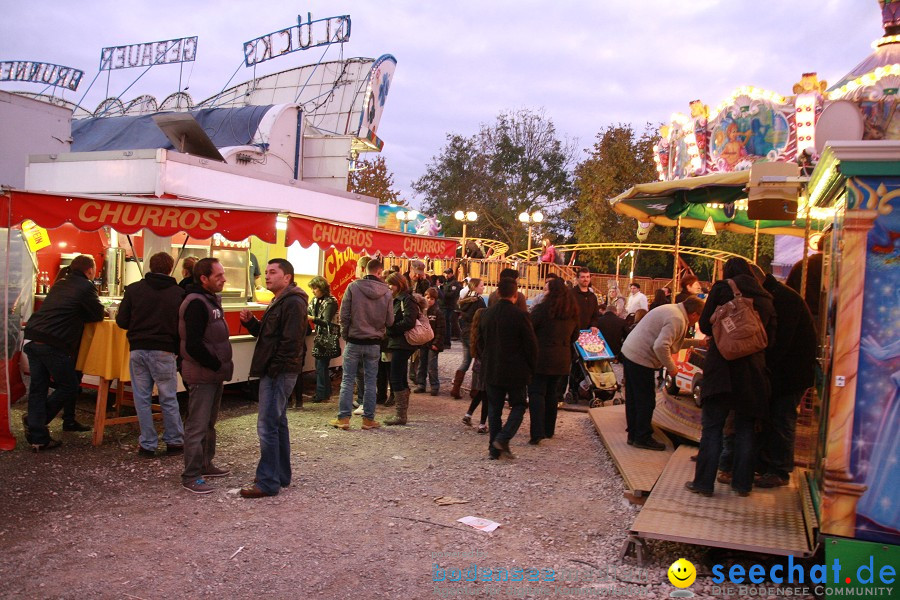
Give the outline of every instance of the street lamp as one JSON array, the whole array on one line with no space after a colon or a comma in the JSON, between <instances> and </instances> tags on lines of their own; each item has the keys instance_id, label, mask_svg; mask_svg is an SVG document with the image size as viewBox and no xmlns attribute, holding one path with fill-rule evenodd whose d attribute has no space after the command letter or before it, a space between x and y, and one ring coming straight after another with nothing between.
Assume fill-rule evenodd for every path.
<instances>
[{"instance_id":1,"label":"street lamp","mask_svg":"<svg viewBox=\"0 0 900 600\"><path fill-rule=\"evenodd\" d=\"M409 210L405 211L401 210L396 213L397 218L401 223L401 232L407 232L407 228L406 224L417 219L419 215L418 211L413 210Z\"/></svg>"},{"instance_id":2,"label":"street lamp","mask_svg":"<svg viewBox=\"0 0 900 600\"><path fill-rule=\"evenodd\" d=\"M465 258L466 254L466 247L467 225L470 222L475 222L478 217L476 212L470 211L457 210L454 214L455 219L462 222L461 254L461 258Z\"/></svg>"},{"instance_id":3,"label":"street lamp","mask_svg":"<svg viewBox=\"0 0 900 600\"><path fill-rule=\"evenodd\" d=\"M527 252L526 256L530 255L532 243L532 228L533 224L543 222L543 215L539 210L531 213L526 211L519 214L518 218L520 222L527 224L528 230Z\"/></svg>"}]
</instances>

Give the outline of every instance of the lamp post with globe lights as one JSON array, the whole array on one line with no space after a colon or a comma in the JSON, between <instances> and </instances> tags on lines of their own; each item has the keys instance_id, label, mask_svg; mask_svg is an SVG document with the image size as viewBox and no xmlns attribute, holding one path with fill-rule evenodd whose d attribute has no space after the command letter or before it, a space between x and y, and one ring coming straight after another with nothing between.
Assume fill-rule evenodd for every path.
<instances>
[{"instance_id":1,"label":"lamp post with globe lights","mask_svg":"<svg viewBox=\"0 0 900 600\"><path fill-rule=\"evenodd\" d=\"M461 257L465 259L466 253L466 248L467 226L468 223L476 221L478 217L477 213L473 211L469 211L457 210L454 214L455 219L462 222Z\"/></svg>"},{"instance_id":2,"label":"lamp post with globe lights","mask_svg":"<svg viewBox=\"0 0 900 600\"><path fill-rule=\"evenodd\" d=\"M419 215L418 211L412 210L407 210L405 211L401 210L396 213L396 217L401 223L401 232L407 233L407 223L411 222L417 219Z\"/></svg>"},{"instance_id":3,"label":"lamp post with globe lights","mask_svg":"<svg viewBox=\"0 0 900 600\"><path fill-rule=\"evenodd\" d=\"M527 252L526 256L530 255L530 253L532 246L532 230L533 224L540 224L543 220L543 214L538 210L530 213L526 211L520 213L518 217L519 221L527 225L527 234L528 238L527 243Z\"/></svg>"}]
</instances>

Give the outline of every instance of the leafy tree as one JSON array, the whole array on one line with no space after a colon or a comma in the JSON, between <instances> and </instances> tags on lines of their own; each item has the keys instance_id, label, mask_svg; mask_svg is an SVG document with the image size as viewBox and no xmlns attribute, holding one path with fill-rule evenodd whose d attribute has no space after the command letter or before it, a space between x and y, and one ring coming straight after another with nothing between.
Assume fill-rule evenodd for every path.
<instances>
[{"instance_id":1,"label":"leafy tree","mask_svg":"<svg viewBox=\"0 0 900 600\"><path fill-rule=\"evenodd\" d=\"M651 182L657 178L652 151L656 136L656 129L647 124L642 132L636 132L631 124L609 125L598 134L587 159L578 164L575 170L576 201L564 214L580 243L597 243L612 242L635 243L637 223L635 219L618 214L612 210L609 200L637 184ZM637 258L637 273L643 276L664 277L672 273L672 256L662 253L642 253ZM578 262L586 265L598 272L615 273L617 250L585 252L579 255ZM674 232L666 228L653 228L647 243L669 244L674 242Z\"/></svg>"},{"instance_id":2,"label":"leafy tree","mask_svg":"<svg viewBox=\"0 0 900 600\"><path fill-rule=\"evenodd\" d=\"M501 240L509 244L512 252L525 249L527 242L527 227L518 221L518 214L524 211L542 210L546 219L533 233L549 233L554 237L565 231L565 223L558 218L559 213L571 200L573 191L569 167L574 157L574 144L559 139L553 122L541 111L521 110L500 113L493 124L481 126L480 131L472 138L450 133L440 154L431 160L424 175L413 183L413 189L424 196L423 213L443 215L442 222L447 235L461 235L461 224L451 216L457 210L474 210L479 214L478 221L468 226L468 235Z\"/></svg>"},{"instance_id":3,"label":"leafy tree","mask_svg":"<svg viewBox=\"0 0 900 600\"><path fill-rule=\"evenodd\" d=\"M348 191L362 194L376 198L382 203L389 204L407 205L405 200L400 199L400 194L394 188L393 174L387 169L385 160L383 156L377 156L372 160L357 161L357 170L350 172L348 182Z\"/></svg>"}]
</instances>

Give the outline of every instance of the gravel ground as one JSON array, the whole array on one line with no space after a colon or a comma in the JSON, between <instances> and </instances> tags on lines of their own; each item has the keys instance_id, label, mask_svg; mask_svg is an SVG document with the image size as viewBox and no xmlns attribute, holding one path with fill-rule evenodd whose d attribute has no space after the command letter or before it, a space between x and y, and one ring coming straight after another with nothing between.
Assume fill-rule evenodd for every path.
<instances>
[{"instance_id":1,"label":"gravel ground","mask_svg":"<svg viewBox=\"0 0 900 600\"><path fill-rule=\"evenodd\" d=\"M219 420L217 464L232 468L232 475L216 481L216 493L196 497L180 487L181 457L142 458L135 453L137 430L131 426L111 428L102 448L91 447L89 434L58 433L66 444L58 450L35 455L22 443L16 451L0 454L1 509L0 542L6 553L0 564L0 598L238 598L261 595L273 598L589 597L666 598L673 589L666 576L667 566L682 556L695 563L701 575L691 589L697 597L713 597L704 548L671 543L649 542L650 556L641 570L633 559L618 560L626 532L640 508L625 501L623 483L586 413L561 411L556 436L536 447L527 445L528 416L512 444L517 459L487 460L487 437L460 423L468 402L449 398L449 381L462 355L458 342L440 358L444 384L440 396L412 395L409 426L360 431L361 417L354 417L349 433L326 425L337 414L335 401L290 410L294 483L275 497L253 500L240 499L237 489L252 480L258 458L255 406L237 391L227 394ZM489 583L433 581L472 567L489 568L556 570L555 582ZM469 514L501 523L494 533L483 533L455 521ZM12 408L13 432L21 439L21 402ZM469 501L441 507L433 500L443 495ZM82 399L79 410L92 411L91 397ZM379 406L379 420L390 411Z\"/></svg>"}]
</instances>

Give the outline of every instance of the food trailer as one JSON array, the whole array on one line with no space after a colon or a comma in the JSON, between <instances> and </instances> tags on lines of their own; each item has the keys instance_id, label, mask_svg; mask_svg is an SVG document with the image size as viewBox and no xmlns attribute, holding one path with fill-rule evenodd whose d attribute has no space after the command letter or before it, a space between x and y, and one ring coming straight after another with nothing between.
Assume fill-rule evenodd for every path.
<instances>
[{"instance_id":1,"label":"food trailer","mask_svg":"<svg viewBox=\"0 0 900 600\"><path fill-rule=\"evenodd\" d=\"M31 313L32 300L39 303L44 296L42 278L34 273L55 273L65 258L59 248L94 256L100 274L112 269L108 260L118 235L131 237L126 251L137 254L136 265L140 265L150 243L134 244L152 236L164 242L175 257L190 245L194 254L207 248L210 255L223 257L227 267L226 275L233 283L227 288L223 303L234 349L235 371L230 383L247 381L255 340L241 326L237 315L245 307L259 314L266 305L247 295L249 276L247 256L251 245L260 253L260 261L286 253L297 269L298 285L320 273L345 287L352 277L359 254L450 259L456 254L456 240L402 234L373 228L258 208L246 208L187 199L156 199L11 191L0 197L1 226L9 235L8 254L16 268L10 270L6 316L9 361L4 373L10 373L8 397L18 398L25 392L19 370L21 327ZM104 426L127 422L127 417L106 418L106 398L112 383L128 381L127 344L124 333L110 319L85 333L78 363L85 373L85 383L99 387L95 421L94 444L102 443ZM95 281L104 304L112 307L121 297L121 286L132 276L125 270L125 281L113 280L107 284L102 276ZM36 229L46 245L35 252L37 268L32 268L32 258L21 224L26 223L25 229ZM314 368L311 352L307 352L306 371ZM118 397L125 386L114 384ZM332 364L340 365L340 356Z\"/></svg>"}]
</instances>

